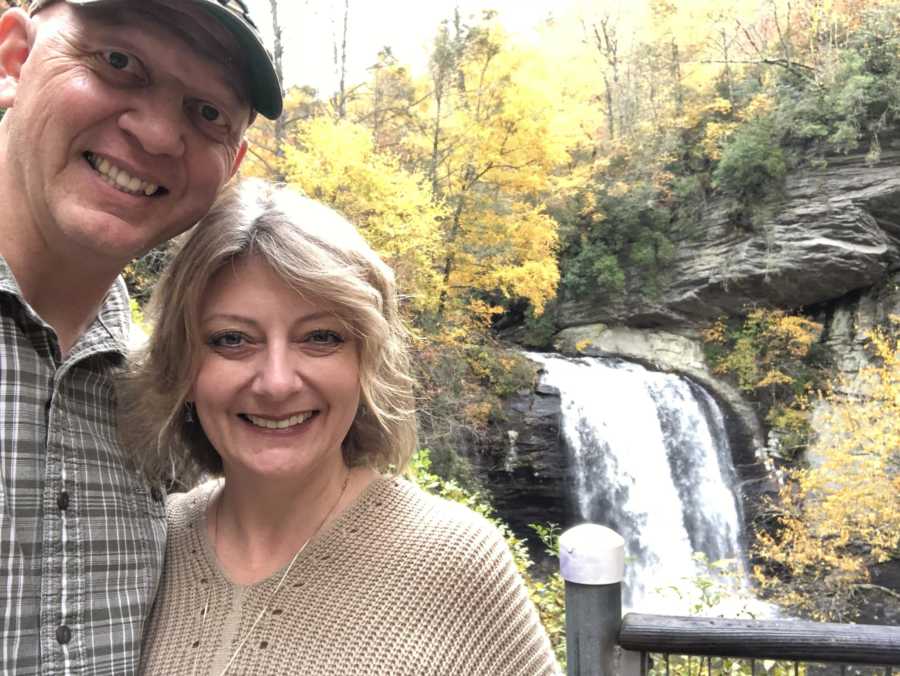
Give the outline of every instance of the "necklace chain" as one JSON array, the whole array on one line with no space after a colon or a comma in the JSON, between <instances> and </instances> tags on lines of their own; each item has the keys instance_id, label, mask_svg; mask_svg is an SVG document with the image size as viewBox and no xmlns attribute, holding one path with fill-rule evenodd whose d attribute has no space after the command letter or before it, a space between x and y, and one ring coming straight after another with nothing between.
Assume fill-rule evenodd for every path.
<instances>
[{"instance_id":1,"label":"necklace chain","mask_svg":"<svg viewBox=\"0 0 900 676\"><path fill-rule=\"evenodd\" d=\"M343 481L341 490L336 500L310 536L303 543L294 554L275 587L268 597L265 603L248 630L239 642L219 676L225 676L234 663L238 655L262 619L268 611L274 599L283 586L295 563L307 546L336 510L346 491L350 477L350 470L348 469ZM221 501L221 494L216 504L215 517L214 538L213 547L217 549L218 545L218 536ZM210 587L207 597L200 629L202 638L209 609L209 603L212 590ZM196 671L196 656L193 667Z\"/></svg>"}]
</instances>

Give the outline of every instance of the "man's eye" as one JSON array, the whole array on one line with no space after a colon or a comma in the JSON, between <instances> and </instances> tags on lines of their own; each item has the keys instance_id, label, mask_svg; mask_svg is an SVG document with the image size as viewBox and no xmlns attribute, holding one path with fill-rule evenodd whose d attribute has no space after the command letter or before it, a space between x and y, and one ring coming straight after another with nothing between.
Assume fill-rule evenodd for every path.
<instances>
[{"instance_id":1,"label":"man's eye","mask_svg":"<svg viewBox=\"0 0 900 676\"><path fill-rule=\"evenodd\" d=\"M211 104L204 102L197 102L194 107L196 113L201 119L205 123L218 127L228 127L228 121L218 108Z\"/></svg>"},{"instance_id":2,"label":"man's eye","mask_svg":"<svg viewBox=\"0 0 900 676\"><path fill-rule=\"evenodd\" d=\"M140 62L130 54L121 51L113 50L107 50L100 53L103 61L115 70L137 73L141 72Z\"/></svg>"},{"instance_id":3,"label":"man's eye","mask_svg":"<svg viewBox=\"0 0 900 676\"><path fill-rule=\"evenodd\" d=\"M213 107L207 104L202 104L200 111L202 116L208 121L213 122L217 121L220 117L219 111Z\"/></svg>"},{"instance_id":4,"label":"man's eye","mask_svg":"<svg viewBox=\"0 0 900 676\"><path fill-rule=\"evenodd\" d=\"M108 63L116 69L123 70L128 66L130 60L127 54L116 51L105 52L105 56Z\"/></svg>"}]
</instances>

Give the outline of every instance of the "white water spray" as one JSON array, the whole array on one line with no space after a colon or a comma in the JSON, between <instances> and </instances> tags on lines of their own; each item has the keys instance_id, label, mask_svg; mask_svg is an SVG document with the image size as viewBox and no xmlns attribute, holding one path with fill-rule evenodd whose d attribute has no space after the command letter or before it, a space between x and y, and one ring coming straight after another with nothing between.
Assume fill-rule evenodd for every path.
<instances>
[{"instance_id":1,"label":"white water spray","mask_svg":"<svg viewBox=\"0 0 900 676\"><path fill-rule=\"evenodd\" d=\"M541 382L560 390L563 434L575 468L574 485L580 518L611 527L626 539L626 573L623 604L640 612L683 614L690 612L684 592L704 569L698 568L693 552L703 552L709 560L742 559L738 510L733 491L733 471L722 415L714 401L704 390L677 376L650 371L634 363L595 358L570 359L542 354L527 355L545 366Z\"/></svg>"}]
</instances>

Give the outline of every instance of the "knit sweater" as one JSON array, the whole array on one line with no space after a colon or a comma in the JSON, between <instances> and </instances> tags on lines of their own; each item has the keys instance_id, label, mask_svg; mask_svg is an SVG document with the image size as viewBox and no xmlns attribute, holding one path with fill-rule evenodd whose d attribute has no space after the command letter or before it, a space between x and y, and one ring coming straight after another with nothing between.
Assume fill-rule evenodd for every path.
<instances>
[{"instance_id":1,"label":"knit sweater","mask_svg":"<svg viewBox=\"0 0 900 676\"><path fill-rule=\"evenodd\" d=\"M546 635L502 537L490 523L464 506L427 494L401 478L379 478L305 547L276 597L239 652L228 673L246 675L374 676L378 675L531 676L560 673ZM249 587L232 584L221 571L207 536L205 508L215 483L209 482L184 495L171 496L168 507L169 533L164 572L145 640L142 674L220 674L259 614L284 571Z\"/></svg>"}]
</instances>

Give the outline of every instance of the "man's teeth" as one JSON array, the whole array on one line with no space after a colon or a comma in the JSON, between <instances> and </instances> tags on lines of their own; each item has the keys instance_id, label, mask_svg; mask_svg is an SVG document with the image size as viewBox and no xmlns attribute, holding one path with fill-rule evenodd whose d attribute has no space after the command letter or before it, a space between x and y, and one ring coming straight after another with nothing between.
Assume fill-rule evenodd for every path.
<instances>
[{"instance_id":1,"label":"man's teeth","mask_svg":"<svg viewBox=\"0 0 900 676\"><path fill-rule=\"evenodd\" d=\"M160 186L130 175L124 170L111 164L106 158L99 158L92 153L87 153L86 156L89 162L100 174L106 182L120 190L132 194L143 194L147 196L153 196L158 190Z\"/></svg>"},{"instance_id":2,"label":"man's teeth","mask_svg":"<svg viewBox=\"0 0 900 676\"><path fill-rule=\"evenodd\" d=\"M300 414L291 416L287 418L279 420L268 419L246 414L244 416L248 421L257 426L269 429L284 429L301 423L313 416L312 411Z\"/></svg>"}]
</instances>

